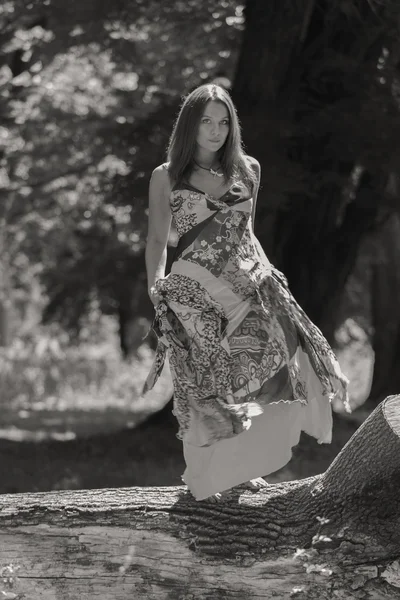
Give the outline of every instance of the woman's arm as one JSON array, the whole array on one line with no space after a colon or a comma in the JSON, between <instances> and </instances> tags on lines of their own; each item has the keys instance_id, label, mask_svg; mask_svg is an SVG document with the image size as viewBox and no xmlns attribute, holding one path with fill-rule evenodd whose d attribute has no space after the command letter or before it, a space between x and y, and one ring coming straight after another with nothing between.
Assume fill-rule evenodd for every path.
<instances>
[{"instance_id":1,"label":"woman's arm","mask_svg":"<svg viewBox=\"0 0 400 600\"><path fill-rule=\"evenodd\" d=\"M252 196L253 200L252 217L253 231L254 231L257 200L258 193L260 184L261 170L260 163L256 159L252 157L248 157L250 166L254 172L256 176L256 183L254 187Z\"/></svg>"},{"instance_id":2,"label":"woman's arm","mask_svg":"<svg viewBox=\"0 0 400 600\"><path fill-rule=\"evenodd\" d=\"M167 245L171 224L171 213L169 201L170 189L170 183L168 173L162 164L154 170L151 176L149 186L149 200L148 231L145 254L148 289L150 297L153 303L156 304L158 299L154 293L153 287L157 280L165 276L165 270L167 255Z\"/></svg>"}]
</instances>

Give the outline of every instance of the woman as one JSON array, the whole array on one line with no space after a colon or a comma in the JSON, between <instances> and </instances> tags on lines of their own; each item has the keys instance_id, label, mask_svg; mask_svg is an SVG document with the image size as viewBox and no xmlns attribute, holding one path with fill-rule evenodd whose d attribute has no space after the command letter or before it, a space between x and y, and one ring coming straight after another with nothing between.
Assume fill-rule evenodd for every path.
<instances>
[{"instance_id":1,"label":"woman","mask_svg":"<svg viewBox=\"0 0 400 600\"><path fill-rule=\"evenodd\" d=\"M179 424L178 438L182 440L186 469L182 478L196 499L219 498L221 492L246 482L254 488L267 483L259 477L277 471L290 460L292 447L298 443L301 431L305 431L322 443L330 443L332 426L331 402L334 397L340 398L348 408L347 385L333 352L317 327L310 321L289 292L285 276L271 265L253 231L260 170L258 161L244 154L237 115L229 94L218 85L206 84L192 91L184 101L170 139L167 162L153 170L149 187L149 216L146 262L149 292L156 314L153 327L158 337L156 357L143 391L153 386L162 368L168 350L174 387L174 412ZM165 277L166 249L172 219L180 236L170 274Z\"/></svg>"}]
</instances>

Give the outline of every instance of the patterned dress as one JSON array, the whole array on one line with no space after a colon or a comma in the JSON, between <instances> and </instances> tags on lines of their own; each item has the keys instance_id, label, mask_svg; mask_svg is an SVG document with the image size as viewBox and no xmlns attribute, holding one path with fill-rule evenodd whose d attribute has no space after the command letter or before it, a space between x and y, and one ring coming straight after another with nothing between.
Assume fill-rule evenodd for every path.
<instances>
[{"instance_id":1,"label":"patterned dress","mask_svg":"<svg viewBox=\"0 0 400 600\"><path fill-rule=\"evenodd\" d=\"M155 283L162 300L156 307L153 328L158 338L156 355L143 392L152 388L162 370L167 351L174 385L174 414L179 424L178 438L182 440L186 467L183 479L198 501L255 477L266 475L282 467L290 460L292 447L298 443L301 431L305 431L322 443L331 442L332 418L330 403L334 397L342 400L348 411L347 379L342 373L334 353L320 331L310 320L290 293L285 276L270 263L253 232L251 220L253 201L248 188L240 181L235 181L227 192L218 199L184 182L173 188L170 199L173 222L180 236L171 272Z\"/></svg>"}]
</instances>

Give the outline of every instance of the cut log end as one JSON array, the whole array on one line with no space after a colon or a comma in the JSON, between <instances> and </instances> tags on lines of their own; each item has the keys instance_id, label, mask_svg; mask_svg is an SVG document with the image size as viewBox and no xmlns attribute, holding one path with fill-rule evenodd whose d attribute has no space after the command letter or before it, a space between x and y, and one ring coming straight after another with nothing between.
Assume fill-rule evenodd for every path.
<instances>
[{"instance_id":1,"label":"cut log end","mask_svg":"<svg viewBox=\"0 0 400 600\"><path fill-rule=\"evenodd\" d=\"M382 409L384 413L384 417L388 424L392 429L394 434L400 439L400 406L399 395L393 395L388 397L383 401L382 405Z\"/></svg>"}]
</instances>

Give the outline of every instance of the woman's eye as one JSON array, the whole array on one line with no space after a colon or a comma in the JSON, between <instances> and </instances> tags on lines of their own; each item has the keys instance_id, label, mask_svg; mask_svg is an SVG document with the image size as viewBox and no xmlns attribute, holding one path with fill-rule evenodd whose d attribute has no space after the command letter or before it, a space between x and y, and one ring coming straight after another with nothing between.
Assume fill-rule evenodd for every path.
<instances>
[{"instance_id":1,"label":"woman's eye","mask_svg":"<svg viewBox=\"0 0 400 600\"><path fill-rule=\"evenodd\" d=\"M208 124L212 121L208 118L203 118L201 123ZM220 122L222 123L220 124L225 125L229 125L229 121L228 120L224 120Z\"/></svg>"}]
</instances>

